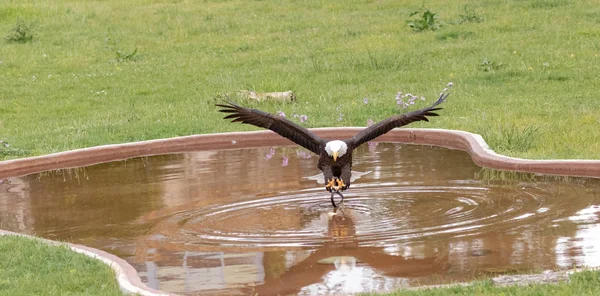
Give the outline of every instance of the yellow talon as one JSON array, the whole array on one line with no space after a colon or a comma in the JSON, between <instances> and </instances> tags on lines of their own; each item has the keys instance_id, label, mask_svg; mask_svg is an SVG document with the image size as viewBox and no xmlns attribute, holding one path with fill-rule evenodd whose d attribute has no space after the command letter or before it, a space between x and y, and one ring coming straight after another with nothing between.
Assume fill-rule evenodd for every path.
<instances>
[{"instance_id":1,"label":"yellow talon","mask_svg":"<svg viewBox=\"0 0 600 296\"><path fill-rule=\"evenodd\" d=\"M335 179L331 179L326 185L326 188L329 189L333 188L335 185L335 180L337 179L333 178Z\"/></svg>"},{"instance_id":2,"label":"yellow talon","mask_svg":"<svg viewBox=\"0 0 600 296\"><path fill-rule=\"evenodd\" d=\"M345 184L342 179L335 179L337 182L337 186L333 188L337 191L338 191L342 188L345 187Z\"/></svg>"}]
</instances>

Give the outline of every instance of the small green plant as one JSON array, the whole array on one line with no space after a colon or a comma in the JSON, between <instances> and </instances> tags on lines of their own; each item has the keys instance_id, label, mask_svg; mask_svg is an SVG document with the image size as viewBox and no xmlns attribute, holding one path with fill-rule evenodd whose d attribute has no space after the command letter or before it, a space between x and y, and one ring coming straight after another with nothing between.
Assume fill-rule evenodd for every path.
<instances>
[{"instance_id":1,"label":"small green plant","mask_svg":"<svg viewBox=\"0 0 600 296\"><path fill-rule=\"evenodd\" d=\"M139 115L139 113L141 113L136 110L135 101L131 100L129 104L129 110L127 118L127 122L136 122L140 120L141 118Z\"/></svg>"},{"instance_id":2,"label":"small green plant","mask_svg":"<svg viewBox=\"0 0 600 296\"><path fill-rule=\"evenodd\" d=\"M116 50L116 57L117 61L121 62L128 61L133 61L138 51L136 47L133 51L128 53L121 49Z\"/></svg>"},{"instance_id":3,"label":"small green plant","mask_svg":"<svg viewBox=\"0 0 600 296\"><path fill-rule=\"evenodd\" d=\"M500 153L511 152L523 152L527 151L533 147L535 141L539 135L539 127L528 125L523 127L519 127L513 124L509 124L504 126L500 126L496 128L487 130L482 133L485 141L489 144L491 148Z\"/></svg>"},{"instance_id":4,"label":"small green plant","mask_svg":"<svg viewBox=\"0 0 600 296\"><path fill-rule=\"evenodd\" d=\"M471 9L470 9L468 5L463 6L463 13L459 15L459 19L455 22L456 24L471 23L480 23L484 21L485 19L481 16L479 16L475 10Z\"/></svg>"},{"instance_id":5,"label":"small green plant","mask_svg":"<svg viewBox=\"0 0 600 296\"><path fill-rule=\"evenodd\" d=\"M111 51L114 51L117 62L119 62L134 61L138 52L137 48L130 52L126 51L119 45L120 41L121 40L114 40L109 37L108 36L105 40L106 48Z\"/></svg>"},{"instance_id":6,"label":"small green plant","mask_svg":"<svg viewBox=\"0 0 600 296\"><path fill-rule=\"evenodd\" d=\"M309 56L314 71L319 72L322 70L322 67L320 62L317 56L317 53L311 53Z\"/></svg>"},{"instance_id":7,"label":"small green plant","mask_svg":"<svg viewBox=\"0 0 600 296\"><path fill-rule=\"evenodd\" d=\"M28 155L29 153L25 150L19 148L15 148L11 147L9 143L5 141L1 140L0 141L0 158L13 157L23 157Z\"/></svg>"},{"instance_id":8,"label":"small green plant","mask_svg":"<svg viewBox=\"0 0 600 296\"><path fill-rule=\"evenodd\" d=\"M358 37L362 34L361 33L360 31L355 31L348 29L346 29L345 35L351 37Z\"/></svg>"},{"instance_id":9,"label":"small green plant","mask_svg":"<svg viewBox=\"0 0 600 296\"><path fill-rule=\"evenodd\" d=\"M31 25L27 24L20 20L19 20L11 30L5 38L5 41L9 43L25 43L29 42L33 40L33 35L31 32Z\"/></svg>"},{"instance_id":10,"label":"small green plant","mask_svg":"<svg viewBox=\"0 0 600 296\"><path fill-rule=\"evenodd\" d=\"M407 20L407 24L414 32L431 31L435 31L439 29L443 24L442 22L438 20L438 15L430 10L426 8L421 9L410 13L409 17L417 16L419 17L415 19L411 19Z\"/></svg>"},{"instance_id":11,"label":"small green plant","mask_svg":"<svg viewBox=\"0 0 600 296\"><path fill-rule=\"evenodd\" d=\"M557 81L561 82L566 81L571 79L571 75L563 73L552 73L547 76L547 80L552 81Z\"/></svg>"},{"instance_id":12,"label":"small green plant","mask_svg":"<svg viewBox=\"0 0 600 296\"><path fill-rule=\"evenodd\" d=\"M373 69L378 69L379 67L377 59L371 52L368 48L367 51L370 64Z\"/></svg>"},{"instance_id":13,"label":"small green plant","mask_svg":"<svg viewBox=\"0 0 600 296\"><path fill-rule=\"evenodd\" d=\"M469 38L474 36L474 33L469 31L457 31L447 30L443 30L437 33L436 34L436 39L441 40L449 40L462 38L464 39Z\"/></svg>"},{"instance_id":14,"label":"small green plant","mask_svg":"<svg viewBox=\"0 0 600 296\"><path fill-rule=\"evenodd\" d=\"M238 52L249 52L247 51L251 50L251 46L249 44L245 44L240 46L239 46L233 51Z\"/></svg>"},{"instance_id":15,"label":"small green plant","mask_svg":"<svg viewBox=\"0 0 600 296\"><path fill-rule=\"evenodd\" d=\"M500 62L500 63L493 61L489 60L486 58L484 58L480 65L482 70L486 72L487 72L500 69L500 68L504 67L504 64Z\"/></svg>"}]
</instances>

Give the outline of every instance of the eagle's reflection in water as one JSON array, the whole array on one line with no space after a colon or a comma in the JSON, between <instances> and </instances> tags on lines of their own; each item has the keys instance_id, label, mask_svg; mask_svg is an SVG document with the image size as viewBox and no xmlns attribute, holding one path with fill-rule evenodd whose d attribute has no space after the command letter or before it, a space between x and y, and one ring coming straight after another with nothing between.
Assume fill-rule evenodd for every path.
<instances>
[{"instance_id":1,"label":"eagle's reflection in water","mask_svg":"<svg viewBox=\"0 0 600 296\"><path fill-rule=\"evenodd\" d=\"M327 277L333 277L333 273L347 276L352 273L358 268L363 267L369 268L379 275L396 278L415 278L432 275L448 269L447 260L441 257L418 258L406 258L402 256L388 254L383 246L359 246L359 241L354 220L354 210L347 207L342 207L323 214L328 216L328 240L320 247L316 249L306 258L288 269L282 274L273 278L266 278L262 284L252 287L248 287L248 292L258 293L258 295L283 295L298 294L306 287L320 283L327 285ZM361 284L361 279L353 280L355 284ZM347 290L342 287L337 287L341 290ZM334 283L338 281L331 279Z\"/></svg>"}]
</instances>

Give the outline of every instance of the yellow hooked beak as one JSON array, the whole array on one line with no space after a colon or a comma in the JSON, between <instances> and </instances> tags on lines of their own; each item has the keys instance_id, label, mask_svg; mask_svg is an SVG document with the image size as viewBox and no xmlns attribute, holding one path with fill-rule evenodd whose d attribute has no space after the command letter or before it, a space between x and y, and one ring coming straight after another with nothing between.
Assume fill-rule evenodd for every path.
<instances>
[{"instance_id":1,"label":"yellow hooked beak","mask_svg":"<svg viewBox=\"0 0 600 296\"><path fill-rule=\"evenodd\" d=\"M336 161L338 156L338 152L333 152L333 160Z\"/></svg>"}]
</instances>

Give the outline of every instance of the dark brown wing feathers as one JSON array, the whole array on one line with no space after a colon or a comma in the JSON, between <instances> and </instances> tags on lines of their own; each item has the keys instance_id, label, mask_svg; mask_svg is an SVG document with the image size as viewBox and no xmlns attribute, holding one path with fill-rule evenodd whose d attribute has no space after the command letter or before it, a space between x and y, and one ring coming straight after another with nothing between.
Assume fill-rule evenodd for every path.
<instances>
[{"instance_id":1,"label":"dark brown wing feathers","mask_svg":"<svg viewBox=\"0 0 600 296\"><path fill-rule=\"evenodd\" d=\"M238 105L231 101L223 104L216 104L216 106L222 108L218 111L225 113L231 113L223 118L226 119L232 119L232 122L240 122L271 130L305 148L318 155L320 154L321 145L323 140L305 128L294 123L282 117L258 110L246 108Z\"/></svg>"},{"instance_id":2,"label":"dark brown wing feathers","mask_svg":"<svg viewBox=\"0 0 600 296\"><path fill-rule=\"evenodd\" d=\"M346 141L355 148L366 142L370 141L386 133L395 128L403 126L416 121L429 121L427 116L440 116L435 111L443 109L439 107L435 108L444 101L449 94L442 93L436 102L432 105L426 108L403 114L393 116L379 122L365 129L353 137Z\"/></svg>"}]
</instances>

